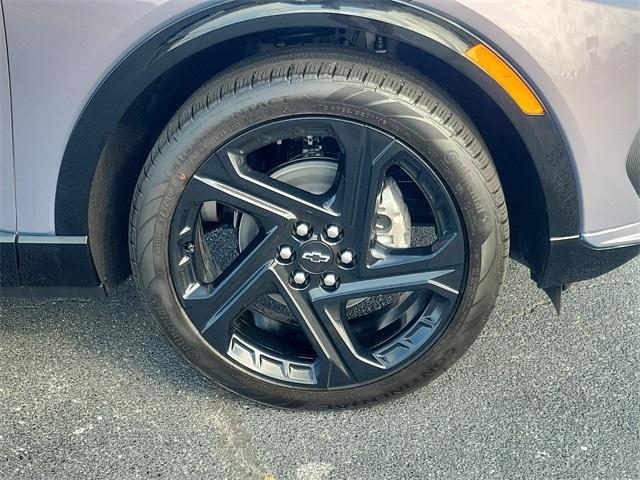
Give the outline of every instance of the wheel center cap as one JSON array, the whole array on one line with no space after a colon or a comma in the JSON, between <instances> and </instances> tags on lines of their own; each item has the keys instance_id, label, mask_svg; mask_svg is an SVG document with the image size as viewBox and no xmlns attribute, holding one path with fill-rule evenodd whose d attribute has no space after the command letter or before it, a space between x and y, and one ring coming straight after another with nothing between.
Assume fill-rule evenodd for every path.
<instances>
[{"instance_id":1,"label":"wheel center cap","mask_svg":"<svg viewBox=\"0 0 640 480\"><path fill-rule=\"evenodd\" d=\"M303 245L300 251L299 262L302 268L311 273L324 273L333 263L334 258L333 251L325 244L318 241L312 241Z\"/></svg>"}]
</instances>

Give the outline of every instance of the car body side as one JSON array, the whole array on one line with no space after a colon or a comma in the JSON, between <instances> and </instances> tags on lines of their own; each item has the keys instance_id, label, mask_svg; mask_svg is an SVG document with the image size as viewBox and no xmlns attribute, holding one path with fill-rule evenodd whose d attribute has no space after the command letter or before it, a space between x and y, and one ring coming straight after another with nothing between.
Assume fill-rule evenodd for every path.
<instances>
[{"instance_id":1,"label":"car body side","mask_svg":"<svg viewBox=\"0 0 640 480\"><path fill-rule=\"evenodd\" d=\"M104 240L96 239L91 252L89 194L100 187L100 149L114 133L108 116L123 114L99 109L96 105L130 104L142 90L169 69L176 52L194 53L215 45L218 32L227 39L246 33L247 25L255 25L256 31L293 25L301 19L312 23L320 19L338 27L345 20L391 36L402 30L406 40L414 33L437 49L464 50L464 41L486 43L514 66L542 101L547 111L541 119L527 118L519 111L516 121L531 134L530 143L555 145L540 154L538 172L543 183L557 183L553 199L548 193L539 208L547 224L538 232L542 253L522 254L542 287L554 286L598 274L634 256L640 243L640 199L625 171L626 158L640 123L638 81L640 38L640 13L630 6L593 1L566 2L519 0L513 2L464 0L448 2L425 0L411 2L333 1L298 2L278 1L255 2L186 0L178 2L115 1L85 2L2 0L8 50L8 69L0 70L0 121L3 127L0 155L0 226L6 286L66 286L72 294L79 287L94 287L105 282L106 269L95 252L109 249ZM566 270L579 269L592 249L604 249L592 271L566 274ZM478 69L461 55L450 57L456 68L479 75ZM56 275L54 265L72 262L72 271ZM493 93L501 109L513 108L501 93ZM81 148L100 138L91 156ZM88 114L95 120L79 130ZM36 267L46 257L53 265ZM15 275L9 276L11 261L15 261ZM138 178L139 170L132 168L128 175ZM485 76L486 85L496 86ZM528 130L535 121L540 126Z\"/></svg>"}]
</instances>

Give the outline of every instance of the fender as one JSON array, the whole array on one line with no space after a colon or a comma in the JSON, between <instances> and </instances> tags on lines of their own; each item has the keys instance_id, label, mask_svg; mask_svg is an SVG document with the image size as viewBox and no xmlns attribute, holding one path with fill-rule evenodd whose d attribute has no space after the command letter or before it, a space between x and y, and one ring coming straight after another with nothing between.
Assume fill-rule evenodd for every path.
<instances>
[{"instance_id":1,"label":"fender","mask_svg":"<svg viewBox=\"0 0 640 480\"><path fill-rule=\"evenodd\" d=\"M406 2L358 0L351 2L320 0L305 2L285 0L264 2L236 1L205 8L162 28L133 49L107 74L86 105L73 128L64 153L58 178L55 209L56 235L85 237L88 233L88 207L92 181L102 151L111 133L134 100L161 75L193 54L240 36L288 27L322 27L359 29L374 32L402 42L428 53L463 73L484 91L503 111L522 139L533 161L542 186L546 208L547 231L540 232L540 245L530 259L525 259L540 284L552 247L551 238L579 238L579 202L572 158L561 131L554 119L552 107L545 102L544 95L529 81L529 85L544 105L545 114L532 116L524 114L502 88L482 70L463 55L470 47L482 43L499 52L495 47L449 19ZM512 67L527 81L527 74L511 63Z\"/></svg>"}]
</instances>

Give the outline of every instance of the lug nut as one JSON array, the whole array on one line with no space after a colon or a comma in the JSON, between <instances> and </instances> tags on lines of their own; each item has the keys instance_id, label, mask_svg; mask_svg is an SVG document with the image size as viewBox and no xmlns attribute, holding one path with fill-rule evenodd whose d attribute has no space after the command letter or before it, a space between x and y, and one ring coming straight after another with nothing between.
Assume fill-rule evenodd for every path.
<instances>
[{"instance_id":1,"label":"lug nut","mask_svg":"<svg viewBox=\"0 0 640 480\"><path fill-rule=\"evenodd\" d=\"M354 262L355 256L353 251L349 250L344 250L340 253L339 257L341 263L345 265L350 265Z\"/></svg>"},{"instance_id":2,"label":"lug nut","mask_svg":"<svg viewBox=\"0 0 640 480\"><path fill-rule=\"evenodd\" d=\"M278 256L280 260L287 261L291 260L294 254L293 248L287 245L285 245L280 247L278 252Z\"/></svg>"},{"instance_id":3,"label":"lug nut","mask_svg":"<svg viewBox=\"0 0 640 480\"><path fill-rule=\"evenodd\" d=\"M322 276L322 283L324 287L329 288L336 288L338 284L339 280L337 276L333 273L327 273Z\"/></svg>"},{"instance_id":4,"label":"lug nut","mask_svg":"<svg viewBox=\"0 0 640 480\"><path fill-rule=\"evenodd\" d=\"M311 231L311 227L308 223L304 222L300 222L295 225L294 231L296 235L297 236L301 238L306 238L310 235Z\"/></svg>"},{"instance_id":5,"label":"lug nut","mask_svg":"<svg viewBox=\"0 0 640 480\"><path fill-rule=\"evenodd\" d=\"M328 239L335 240L339 238L342 232L340 227L337 225L328 225L325 229L325 233Z\"/></svg>"},{"instance_id":6,"label":"lug nut","mask_svg":"<svg viewBox=\"0 0 640 480\"><path fill-rule=\"evenodd\" d=\"M298 271L294 272L291 278L294 285L300 287L305 286L308 281L308 276L305 272L301 271Z\"/></svg>"}]
</instances>

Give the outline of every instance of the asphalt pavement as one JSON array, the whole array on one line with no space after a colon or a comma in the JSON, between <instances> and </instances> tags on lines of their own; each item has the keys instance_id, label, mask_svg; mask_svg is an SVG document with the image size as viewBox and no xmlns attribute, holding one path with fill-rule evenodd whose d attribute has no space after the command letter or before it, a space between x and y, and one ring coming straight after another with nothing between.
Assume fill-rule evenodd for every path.
<instances>
[{"instance_id":1,"label":"asphalt pavement","mask_svg":"<svg viewBox=\"0 0 640 480\"><path fill-rule=\"evenodd\" d=\"M0 479L152 478L185 479L430 479L640 479L640 259L606 276L573 286L563 299L563 313L558 317L545 295L534 286L524 268L511 263L498 306L480 338L456 365L426 388L382 406L353 411L329 412L295 412L264 407L236 397L207 382L187 366L160 336L129 281L105 300L0 300Z\"/></svg>"}]
</instances>

